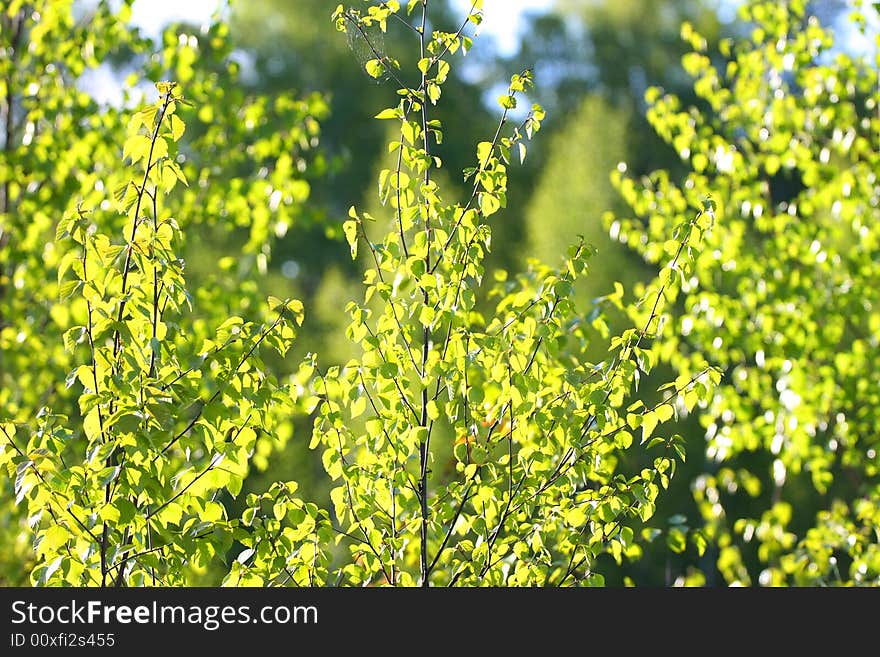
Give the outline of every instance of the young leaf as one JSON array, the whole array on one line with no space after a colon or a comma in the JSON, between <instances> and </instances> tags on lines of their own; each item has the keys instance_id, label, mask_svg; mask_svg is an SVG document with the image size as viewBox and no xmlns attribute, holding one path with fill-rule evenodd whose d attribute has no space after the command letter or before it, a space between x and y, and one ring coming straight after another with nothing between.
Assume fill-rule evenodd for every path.
<instances>
[{"instance_id":1,"label":"young leaf","mask_svg":"<svg viewBox=\"0 0 880 657\"><path fill-rule=\"evenodd\" d=\"M358 242L358 237L357 222L353 220L346 220L343 224L343 230L346 240L350 247L351 255L353 260L357 258Z\"/></svg>"}]
</instances>

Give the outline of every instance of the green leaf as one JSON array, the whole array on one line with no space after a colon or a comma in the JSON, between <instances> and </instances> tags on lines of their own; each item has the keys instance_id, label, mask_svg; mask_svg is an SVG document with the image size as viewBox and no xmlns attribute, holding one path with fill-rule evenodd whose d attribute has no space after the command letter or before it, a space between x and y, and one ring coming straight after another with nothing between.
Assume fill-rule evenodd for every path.
<instances>
[{"instance_id":1,"label":"green leaf","mask_svg":"<svg viewBox=\"0 0 880 657\"><path fill-rule=\"evenodd\" d=\"M121 471L121 467L117 465L118 466L107 466L96 473L96 479L97 483L101 488L105 487L116 479Z\"/></svg>"},{"instance_id":2,"label":"green leaf","mask_svg":"<svg viewBox=\"0 0 880 657\"><path fill-rule=\"evenodd\" d=\"M55 239L56 242L60 241L69 234L69 232L75 220L72 215L68 215L59 220L56 228Z\"/></svg>"},{"instance_id":3,"label":"green leaf","mask_svg":"<svg viewBox=\"0 0 880 657\"><path fill-rule=\"evenodd\" d=\"M370 59L365 64L365 69L368 75L375 79L380 79L385 72L385 66L380 59Z\"/></svg>"},{"instance_id":4,"label":"green leaf","mask_svg":"<svg viewBox=\"0 0 880 657\"><path fill-rule=\"evenodd\" d=\"M58 549L68 541L70 537L70 532L62 525L56 524L49 527L41 536L37 550L37 555L41 557L45 557L58 551Z\"/></svg>"},{"instance_id":5,"label":"green leaf","mask_svg":"<svg viewBox=\"0 0 880 657\"><path fill-rule=\"evenodd\" d=\"M155 103L140 110L134 114L128 130L135 133L140 125L145 126L148 130L152 130L154 124L155 118L158 113L159 109Z\"/></svg>"},{"instance_id":6,"label":"green leaf","mask_svg":"<svg viewBox=\"0 0 880 657\"><path fill-rule=\"evenodd\" d=\"M85 389L94 391L95 381L94 383L93 370L87 365L81 365L76 368L76 377Z\"/></svg>"},{"instance_id":7,"label":"green leaf","mask_svg":"<svg viewBox=\"0 0 880 657\"><path fill-rule=\"evenodd\" d=\"M172 138L175 142L179 140L183 134L185 130L185 125L183 121L176 115L171 115L170 120L169 118Z\"/></svg>"},{"instance_id":8,"label":"green leaf","mask_svg":"<svg viewBox=\"0 0 880 657\"><path fill-rule=\"evenodd\" d=\"M170 166L167 166L171 163L168 159L163 162L161 177L161 189L163 193L168 194L172 191L178 181L178 177Z\"/></svg>"},{"instance_id":9,"label":"green leaf","mask_svg":"<svg viewBox=\"0 0 880 657\"><path fill-rule=\"evenodd\" d=\"M568 510L565 514L565 523L574 527L580 527L586 522L586 513L582 506L577 506Z\"/></svg>"},{"instance_id":10,"label":"green leaf","mask_svg":"<svg viewBox=\"0 0 880 657\"><path fill-rule=\"evenodd\" d=\"M366 409L367 405L367 400L366 396L359 396L351 403L350 410L350 415L352 419L356 419L358 417L363 414Z\"/></svg>"},{"instance_id":11,"label":"green leaf","mask_svg":"<svg viewBox=\"0 0 880 657\"><path fill-rule=\"evenodd\" d=\"M102 521L112 524L118 523L120 515L119 511L114 505L109 504L104 506L98 511L98 515Z\"/></svg>"},{"instance_id":12,"label":"green leaf","mask_svg":"<svg viewBox=\"0 0 880 657\"><path fill-rule=\"evenodd\" d=\"M74 326L64 332L62 337L65 349L67 352L72 353L75 348L75 345L85 339L86 335L87 335L85 327L81 326Z\"/></svg>"},{"instance_id":13,"label":"green leaf","mask_svg":"<svg viewBox=\"0 0 880 657\"><path fill-rule=\"evenodd\" d=\"M477 147L477 159L483 167L487 163L491 155L493 148L493 144L490 142L480 142Z\"/></svg>"},{"instance_id":14,"label":"green leaf","mask_svg":"<svg viewBox=\"0 0 880 657\"><path fill-rule=\"evenodd\" d=\"M63 301L69 298L79 289L83 282L79 280L70 280L62 282L59 288L59 300Z\"/></svg>"},{"instance_id":15,"label":"green leaf","mask_svg":"<svg viewBox=\"0 0 880 657\"><path fill-rule=\"evenodd\" d=\"M167 141L161 137L157 137L153 145L152 158L151 163L156 162L162 158L168 156L168 148Z\"/></svg>"},{"instance_id":16,"label":"green leaf","mask_svg":"<svg viewBox=\"0 0 880 657\"><path fill-rule=\"evenodd\" d=\"M422 326L428 327L432 326L435 318L435 311L433 307L429 306L423 306L419 313L419 321Z\"/></svg>"},{"instance_id":17,"label":"green leaf","mask_svg":"<svg viewBox=\"0 0 880 657\"><path fill-rule=\"evenodd\" d=\"M446 61L442 59L438 61L437 66L438 69L436 79L439 84L445 82L451 69L450 64Z\"/></svg>"},{"instance_id":18,"label":"green leaf","mask_svg":"<svg viewBox=\"0 0 880 657\"><path fill-rule=\"evenodd\" d=\"M498 97L498 102L501 107L506 110L512 110L516 108L517 104L516 98L512 95L505 94Z\"/></svg>"},{"instance_id":19,"label":"green leaf","mask_svg":"<svg viewBox=\"0 0 880 657\"><path fill-rule=\"evenodd\" d=\"M343 223L343 231L350 248L352 260L356 259L358 247L358 233L356 220L348 220Z\"/></svg>"},{"instance_id":20,"label":"green leaf","mask_svg":"<svg viewBox=\"0 0 880 657\"><path fill-rule=\"evenodd\" d=\"M148 155L151 144L151 141L147 136L137 134L130 137L124 142L123 149L123 158L129 158L132 164L135 164Z\"/></svg>"},{"instance_id":21,"label":"green leaf","mask_svg":"<svg viewBox=\"0 0 880 657\"><path fill-rule=\"evenodd\" d=\"M673 407L669 404L662 404L654 410L654 415L656 416L658 423L662 423L667 421L671 419L674 415L674 411Z\"/></svg>"},{"instance_id":22,"label":"green leaf","mask_svg":"<svg viewBox=\"0 0 880 657\"><path fill-rule=\"evenodd\" d=\"M642 438L641 443L644 444L651 436L658 423L658 419L657 415L653 410L642 414Z\"/></svg>"},{"instance_id":23,"label":"green leaf","mask_svg":"<svg viewBox=\"0 0 880 657\"><path fill-rule=\"evenodd\" d=\"M116 500L112 503L118 512L117 522L124 524L129 523L134 518L138 511L137 507L129 500L122 498Z\"/></svg>"},{"instance_id":24,"label":"green leaf","mask_svg":"<svg viewBox=\"0 0 880 657\"><path fill-rule=\"evenodd\" d=\"M403 117L402 111L398 108L387 108L378 113L374 118L382 120L397 119L402 119Z\"/></svg>"},{"instance_id":25,"label":"green leaf","mask_svg":"<svg viewBox=\"0 0 880 657\"><path fill-rule=\"evenodd\" d=\"M479 204L482 214L487 217L493 214L499 210L501 206L501 204L497 196L494 195L487 192L483 192L479 194Z\"/></svg>"}]
</instances>

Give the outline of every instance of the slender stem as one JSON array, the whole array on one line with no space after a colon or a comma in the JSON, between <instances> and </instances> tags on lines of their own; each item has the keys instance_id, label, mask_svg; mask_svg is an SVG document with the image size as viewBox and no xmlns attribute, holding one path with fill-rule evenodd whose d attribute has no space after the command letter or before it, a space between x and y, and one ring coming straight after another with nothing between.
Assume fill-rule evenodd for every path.
<instances>
[{"instance_id":1,"label":"slender stem","mask_svg":"<svg viewBox=\"0 0 880 657\"><path fill-rule=\"evenodd\" d=\"M228 340L220 345L215 346L212 350L206 353L203 360L198 367L192 366L180 372L170 381L161 385L160 389L164 391L192 372L198 370L207 363L209 358L213 357L223 349L231 344L231 340ZM166 298L166 305L167 303L167 296Z\"/></svg>"},{"instance_id":2,"label":"slender stem","mask_svg":"<svg viewBox=\"0 0 880 657\"><path fill-rule=\"evenodd\" d=\"M428 552L428 484L427 477L429 461L430 435L428 431L419 446L420 466L420 479L419 494L421 510L420 539L420 559L421 587L428 587L430 570ZM427 86L427 75L423 70L419 89L423 136L423 142L426 158L430 163L430 139L428 131ZM420 371L421 379L425 379L430 350L431 333L430 326L426 325L423 330L422 345L422 359ZM431 271L431 233L430 210L425 207L425 271ZM427 428L429 423L428 410L429 399L428 386L421 383L421 411L420 426ZM425 34L428 0L422 0L421 24L419 29L420 59L425 58ZM430 164L426 164L424 182L426 186L430 180ZM430 306L428 291L423 289L423 305Z\"/></svg>"},{"instance_id":3,"label":"slender stem","mask_svg":"<svg viewBox=\"0 0 880 657\"><path fill-rule=\"evenodd\" d=\"M380 281L384 282L384 278L375 249L370 241L366 232L366 228L363 222L359 222L364 240L368 247L374 260L377 275ZM388 304L400 336L404 335L403 327L394 305L393 300L389 299ZM412 352L411 346L402 336L403 345L413 367L417 370L419 369ZM424 293L424 288L420 288Z\"/></svg>"},{"instance_id":4,"label":"slender stem","mask_svg":"<svg viewBox=\"0 0 880 657\"><path fill-rule=\"evenodd\" d=\"M642 340L649 330L651 325L657 317L660 302L664 295L672 276L670 275L669 279L662 284L654 300L651 311L643 329L639 333L634 345L631 338L627 341L627 345L621 350L621 357L616 362L609 373L608 380L608 387L603 398L601 407L607 402L613 391L614 378L624 360L629 358L640 345ZM676 271L679 258L687 245L696 223L702 215L702 210L689 223L687 233L680 243L673 259L668 267L672 272ZM581 437L586 436L592 421L596 418L589 418L584 422Z\"/></svg>"},{"instance_id":5,"label":"slender stem","mask_svg":"<svg viewBox=\"0 0 880 657\"><path fill-rule=\"evenodd\" d=\"M432 572L444 551L453 532L459 518L467 502L470 498L473 485L473 478L467 486L460 502L452 519L449 524L447 531L435 556L428 568L428 573Z\"/></svg>"},{"instance_id":6,"label":"slender stem","mask_svg":"<svg viewBox=\"0 0 880 657\"><path fill-rule=\"evenodd\" d=\"M508 404L509 422L509 427L507 443L508 448L507 452L508 460L508 508L512 500L513 492L513 433L515 425L515 420L513 408L512 398ZM513 385L511 368L509 358L508 360L508 384L512 390ZM533 357L526 369L529 369L534 358L534 353L537 353L537 348L533 353Z\"/></svg>"},{"instance_id":7,"label":"slender stem","mask_svg":"<svg viewBox=\"0 0 880 657\"><path fill-rule=\"evenodd\" d=\"M96 351L93 336L93 310L91 302L87 298L87 336L89 345L94 388L95 395L100 393L98 380L97 369ZM88 282L87 261L87 247L88 241L84 239L83 246L83 254L81 260L83 271L84 286ZM103 441L104 434L104 419L100 404L97 407L98 411L99 425Z\"/></svg>"},{"instance_id":8,"label":"slender stem","mask_svg":"<svg viewBox=\"0 0 880 657\"><path fill-rule=\"evenodd\" d=\"M461 25L455 34L452 39L450 39L446 47L438 54L432 58L432 62L439 61L449 51L451 44L457 42L468 23L471 15L472 15L477 4L477 0L474 0Z\"/></svg>"},{"instance_id":9,"label":"slender stem","mask_svg":"<svg viewBox=\"0 0 880 657\"><path fill-rule=\"evenodd\" d=\"M217 465L224 457L226 453L219 453L213 457L210 463L194 478L184 487L173 496L156 508L148 513L148 519L154 516L169 505L175 501L181 496L194 484ZM229 439L230 442L234 442L235 440L248 425L252 415L252 411L245 420L245 421Z\"/></svg>"},{"instance_id":10,"label":"slender stem","mask_svg":"<svg viewBox=\"0 0 880 657\"><path fill-rule=\"evenodd\" d=\"M405 257L409 258L409 253L403 225L402 210L400 188L400 176L402 169L404 141L403 126L403 121L401 127L396 165L396 173L397 177L395 181L396 207L396 215L401 246Z\"/></svg>"},{"instance_id":11,"label":"slender stem","mask_svg":"<svg viewBox=\"0 0 880 657\"><path fill-rule=\"evenodd\" d=\"M345 499L350 513L353 519L353 526L360 530L363 537L363 541L377 558L386 581L391 584L392 578L379 552L374 546L359 517L354 506L353 496L348 478L343 478L346 491L346 495ZM337 439L337 450L340 460L343 464L347 464L342 448L342 437L338 428L332 427ZM319 377L324 389L324 393L325 397L329 394L325 376L319 369L318 371ZM351 538L358 543L361 540L341 530L340 533Z\"/></svg>"},{"instance_id":12,"label":"slender stem","mask_svg":"<svg viewBox=\"0 0 880 657\"><path fill-rule=\"evenodd\" d=\"M396 500L397 490L394 481L394 474L389 478L391 505L392 554L390 569L391 575L391 586L397 586L397 582L396 553L397 549L394 544L398 536ZM399 461L395 460L395 468L399 468Z\"/></svg>"},{"instance_id":13,"label":"slender stem","mask_svg":"<svg viewBox=\"0 0 880 657\"><path fill-rule=\"evenodd\" d=\"M479 175L485 168L488 163L488 159L494 150L500 136L501 129L505 125L509 110L505 109L500 119L491 143L491 147L485 161L479 163L479 168L475 173L475 185L466 204L462 209L462 215L456 222L450 231L449 236L444 244L430 273L440 265L447 250L452 243L464 217L466 212L469 210L475 199L479 190ZM456 260L459 265L467 255L471 245L478 234L476 230L468 243L464 248L459 250L461 260ZM532 115L531 112L516 130L514 134L518 135L525 125L532 121Z\"/></svg>"},{"instance_id":14,"label":"slender stem","mask_svg":"<svg viewBox=\"0 0 880 657\"><path fill-rule=\"evenodd\" d=\"M573 448L569 448L552 473L538 489L533 496L538 496L548 489L557 479L563 475L583 457L577 457ZM652 407L643 412L652 412L661 406L669 403L679 394L687 389L711 370L706 368L691 378L687 383L673 391ZM612 429L597 435L588 442L584 447L588 447L601 439L609 439L627 427L626 421ZM523 505L521 503L516 510Z\"/></svg>"},{"instance_id":15,"label":"slender stem","mask_svg":"<svg viewBox=\"0 0 880 657\"><path fill-rule=\"evenodd\" d=\"M131 264L131 258L139 220L140 210L149 180L149 173L153 166L152 157L163 119L168 107L173 99L172 91L168 91L156 118L156 124L152 135L142 184L138 192L126 256L122 277L121 288L120 305L117 317L117 323L121 323L126 305L126 296L128 289L128 275ZM114 332L113 345L113 355L115 360L121 348L119 328Z\"/></svg>"},{"instance_id":16,"label":"slender stem","mask_svg":"<svg viewBox=\"0 0 880 657\"><path fill-rule=\"evenodd\" d=\"M155 252L153 254L153 290L152 311L151 344L149 368L149 376L151 379L155 376L156 368L156 355L155 341L157 337L157 329L160 318L159 304L160 294L159 269ZM152 197L153 211L153 226L154 236L158 234L158 213L157 202L158 188Z\"/></svg>"},{"instance_id":17,"label":"slender stem","mask_svg":"<svg viewBox=\"0 0 880 657\"><path fill-rule=\"evenodd\" d=\"M281 535L284 528L283 524L279 523L278 529L273 540L268 541L274 555L278 558L284 559L283 555L278 550L276 544ZM287 576L287 578L283 582L276 584L279 586L283 586L288 581L293 581L296 586L301 586L300 584L288 567L286 562L282 569Z\"/></svg>"},{"instance_id":18,"label":"slender stem","mask_svg":"<svg viewBox=\"0 0 880 657\"><path fill-rule=\"evenodd\" d=\"M363 542L367 545L378 561L384 577L390 585L392 581L391 576L385 565L382 556L373 544L369 535L364 528L361 520L358 516L354 506L353 497L349 480L345 479L347 505L354 521L355 526L360 530L363 538ZM340 457L344 463L344 457L342 457L341 444L341 438L337 429L337 438L340 443L339 451ZM352 537L355 541L360 540Z\"/></svg>"},{"instance_id":19,"label":"slender stem","mask_svg":"<svg viewBox=\"0 0 880 657\"><path fill-rule=\"evenodd\" d=\"M520 490L526 479L526 475L524 474L517 485L516 489L510 489L504 511L502 513L498 522L491 535L487 540L487 561L480 573L480 578L484 577L493 564L491 561L491 557L494 547L504 528L507 520L511 516L513 498L518 495Z\"/></svg>"},{"instance_id":20,"label":"slender stem","mask_svg":"<svg viewBox=\"0 0 880 657\"><path fill-rule=\"evenodd\" d=\"M400 17L397 13L393 13L390 15L402 25L415 33L418 33L416 28L410 23L404 19Z\"/></svg>"},{"instance_id":21,"label":"slender stem","mask_svg":"<svg viewBox=\"0 0 880 657\"><path fill-rule=\"evenodd\" d=\"M167 543L153 547L150 547L133 555L122 558L119 562L109 567L108 572L110 572L119 568L123 568L128 561L134 561L146 555L176 545L173 543ZM213 534L213 528L204 533L194 536L192 540L197 541ZM154 583L157 578L153 573Z\"/></svg>"},{"instance_id":22,"label":"slender stem","mask_svg":"<svg viewBox=\"0 0 880 657\"><path fill-rule=\"evenodd\" d=\"M156 117L156 121L150 141L150 147L147 156L142 184L138 191L135 209L132 219L132 226L126 251L126 256L123 269L119 302L119 308L116 319L117 325L113 337L113 351L112 366L115 370L118 365L118 358L122 350L121 331L119 327L122 322L126 305L126 295L128 291L128 278L135 241L136 233L139 223L140 211L147 188L150 172L153 166L153 155L166 110L174 98L171 89L165 95L162 105ZM102 573L102 587L106 585L106 580L108 575L107 554L109 539L109 524L105 521L102 530L100 546L100 553ZM107 458L108 467L118 465L119 447L116 447ZM109 503L111 498L112 481L105 486L105 503ZM110 413L114 413L115 399L110 401ZM153 195L154 207L155 213L155 195ZM105 440L110 439L105 435ZM151 370L153 365L151 358Z\"/></svg>"},{"instance_id":23,"label":"slender stem","mask_svg":"<svg viewBox=\"0 0 880 657\"><path fill-rule=\"evenodd\" d=\"M391 502L391 507L389 517L392 530L392 539L396 539L398 535L397 522L396 499L397 489L394 483L394 473L389 479ZM400 468L399 451L397 443L388 432L384 422L382 424L382 431L390 445L395 449L395 471ZM381 418L381 414L372 396L369 392L363 373L359 371L359 376L366 395L371 406L377 418ZM390 567L390 583L393 587L397 585L397 579L396 556L392 547L392 557ZM415 486L410 481L410 487L415 490Z\"/></svg>"}]
</instances>

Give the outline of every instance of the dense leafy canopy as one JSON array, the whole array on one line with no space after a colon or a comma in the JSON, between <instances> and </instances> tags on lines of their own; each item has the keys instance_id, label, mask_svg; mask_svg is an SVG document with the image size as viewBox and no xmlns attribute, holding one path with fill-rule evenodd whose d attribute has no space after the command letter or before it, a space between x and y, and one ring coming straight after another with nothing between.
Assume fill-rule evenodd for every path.
<instances>
[{"instance_id":1,"label":"dense leafy canopy","mask_svg":"<svg viewBox=\"0 0 880 657\"><path fill-rule=\"evenodd\" d=\"M693 171L677 183L661 172L639 181L618 178L618 186L640 220L616 220L611 231L654 263L667 259L659 241L703 191L710 188L718 206L718 222L683 289L672 338L655 345L656 357L684 371L695 354L724 369L724 380L700 420L706 428L706 469L691 484L704 536L718 548L716 568L728 584L878 584L880 560L877 418L878 388L878 219L880 131L879 36L873 32L872 52L852 52L806 11L806 2L785 2L749 2L741 9L741 19L752 26L748 39L722 41L715 61L702 36L685 23L681 35L693 46L683 63L695 80L694 90L712 109L704 114L657 89L649 91L649 120ZM852 24L864 28L866 17L856 12ZM694 567L690 575L699 583L705 576Z\"/></svg>"},{"instance_id":2,"label":"dense leafy canopy","mask_svg":"<svg viewBox=\"0 0 880 657\"><path fill-rule=\"evenodd\" d=\"M236 368L237 362L276 320L254 282L265 269L276 237L297 221L309 190L298 171L306 166L325 107L320 97L249 98L236 86L237 72L223 23L213 23L198 34L169 29L157 44L126 25L131 4L101 3L75 16L70 2L14 2L3 8L2 111L3 134L0 230L0 417L3 437L2 460L10 476L3 481L3 580L15 582L31 573L35 582L105 583L142 551L146 560L167 563L154 548L179 533L192 542L200 531L192 526L222 509L206 491L240 487L250 460L263 466L270 451L290 435L282 404L271 404L252 354ZM122 92L127 106L140 103L139 80L175 79L186 85L186 100L176 88L163 83L160 100L137 109L100 106L76 82L124 51L141 65ZM185 284L182 253L197 255L213 230L241 241L242 249L220 255L211 274ZM233 424L241 430L239 451L230 454L229 482L221 481L219 468L211 485L173 498L219 454L206 446L221 442ZM219 533L198 542L204 564L226 539ZM163 444L193 422L166 460L151 461ZM230 401L227 387L254 397L253 409ZM22 528L35 531L33 557ZM183 581L180 570L160 581ZM164 518L146 519L163 507Z\"/></svg>"},{"instance_id":3,"label":"dense leafy canopy","mask_svg":"<svg viewBox=\"0 0 880 657\"><path fill-rule=\"evenodd\" d=\"M644 178L612 163L591 131L609 107L595 97L585 102L575 132L557 132L531 215L553 213L553 184L566 199L582 168L567 167L567 151L589 141L599 154L585 175L612 176L631 213L606 216L611 236L643 257L649 275L630 304L617 276L587 242L545 234L547 260L501 269L489 261L494 234L504 233L507 206L522 199L513 176L545 121L529 69L513 76L496 103L497 125L476 142L450 118L461 111L455 73L483 17L479 0L454 22L428 0L339 4L331 19L353 57L338 58L389 91L390 107L362 107L390 137L378 170L378 196L335 220L327 198L309 199L312 183L326 195L327 160L314 154L328 106L319 95L245 93L225 24L217 17L201 30L171 25L157 44L126 25L132 3L11 2L2 15L0 206L0 465L7 474L0 497L0 581L56 585L601 585L659 546L678 557L683 583L778 584L872 584L880 577L876 424L877 278L878 61L838 47L801 2L747 2L741 10L749 35L721 42L717 54L688 22L680 31L691 52L682 59L701 109L656 87L647 91L648 120L679 161ZM359 294L334 308L348 319L342 348L303 336L319 353L292 350L310 307L281 293L266 298L267 274L279 237L309 234L314 224L348 242L336 251L363 265ZM245 484L305 424L329 487L329 501L283 478L255 492ZM123 62L132 70L119 106L100 106L83 88L84 73ZM676 513L658 530L654 514L675 486L690 486L700 521ZM597 274L610 293L585 301L576 286ZM448 165L470 150L463 181ZM628 118L624 114L610 128L623 142ZM697 419L707 440L685 433Z\"/></svg>"}]
</instances>

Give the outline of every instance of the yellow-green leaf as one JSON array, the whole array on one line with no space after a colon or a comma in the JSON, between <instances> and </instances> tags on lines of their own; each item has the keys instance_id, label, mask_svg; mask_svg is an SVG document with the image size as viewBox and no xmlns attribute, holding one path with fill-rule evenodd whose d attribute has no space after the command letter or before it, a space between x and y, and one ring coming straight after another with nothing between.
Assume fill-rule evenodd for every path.
<instances>
[{"instance_id":1,"label":"yellow-green leaf","mask_svg":"<svg viewBox=\"0 0 880 657\"><path fill-rule=\"evenodd\" d=\"M42 535L37 549L37 553L40 557L56 552L58 548L65 544L70 537L69 531L63 526L59 524L52 524Z\"/></svg>"},{"instance_id":2,"label":"yellow-green leaf","mask_svg":"<svg viewBox=\"0 0 880 657\"><path fill-rule=\"evenodd\" d=\"M482 214L488 217L496 212L500 209L501 205L498 197L487 192L484 192L479 195L479 203Z\"/></svg>"},{"instance_id":3,"label":"yellow-green leaf","mask_svg":"<svg viewBox=\"0 0 880 657\"><path fill-rule=\"evenodd\" d=\"M642 417L642 443L648 440L656 427L658 423L658 419L656 413L653 411L645 413Z\"/></svg>"},{"instance_id":4,"label":"yellow-green leaf","mask_svg":"<svg viewBox=\"0 0 880 657\"><path fill-rule=\"evenodd\" d=\"M123 158L129 158L132 164L136 163L146 156L149 151L151 140L143 135L133 135L124 142L123 149Z\"/></svg>"},{"instance_id":5,"label":"yellow-green leaf","mask_svg":"<svg viewBox=\"0 0 880 657\"><path fill-rule=\"evenodd\" d=\"M378 113L374 118L382 120L397 119L402 118L402 114L399 108L387 108Z\"/></svg>"},{"instance_id":6,"label":"yellow-green leaf","mask_svg":"<svg viewBox=\"0 0 880 657\"><path fill-rule=\"evenodd\" d=\"M170 118L170 125L172 138L175 142L178 141L183 134L185 130L185 125L183 121L176 115L172 115Z\"/></svg>"},{"instance_id":7,"label":"yellow-green leaf","mask_svg":"<svg viewBox=\"0 0 880 657\"><path fill-rule=\"evenodd\" d=\"M356 259L357 255L358 242L357 239L357 223L353 220L348 220L343 223L343 230L346 240L350 247L351 255L352 259Z\"/></svg>"}]
</instances>

